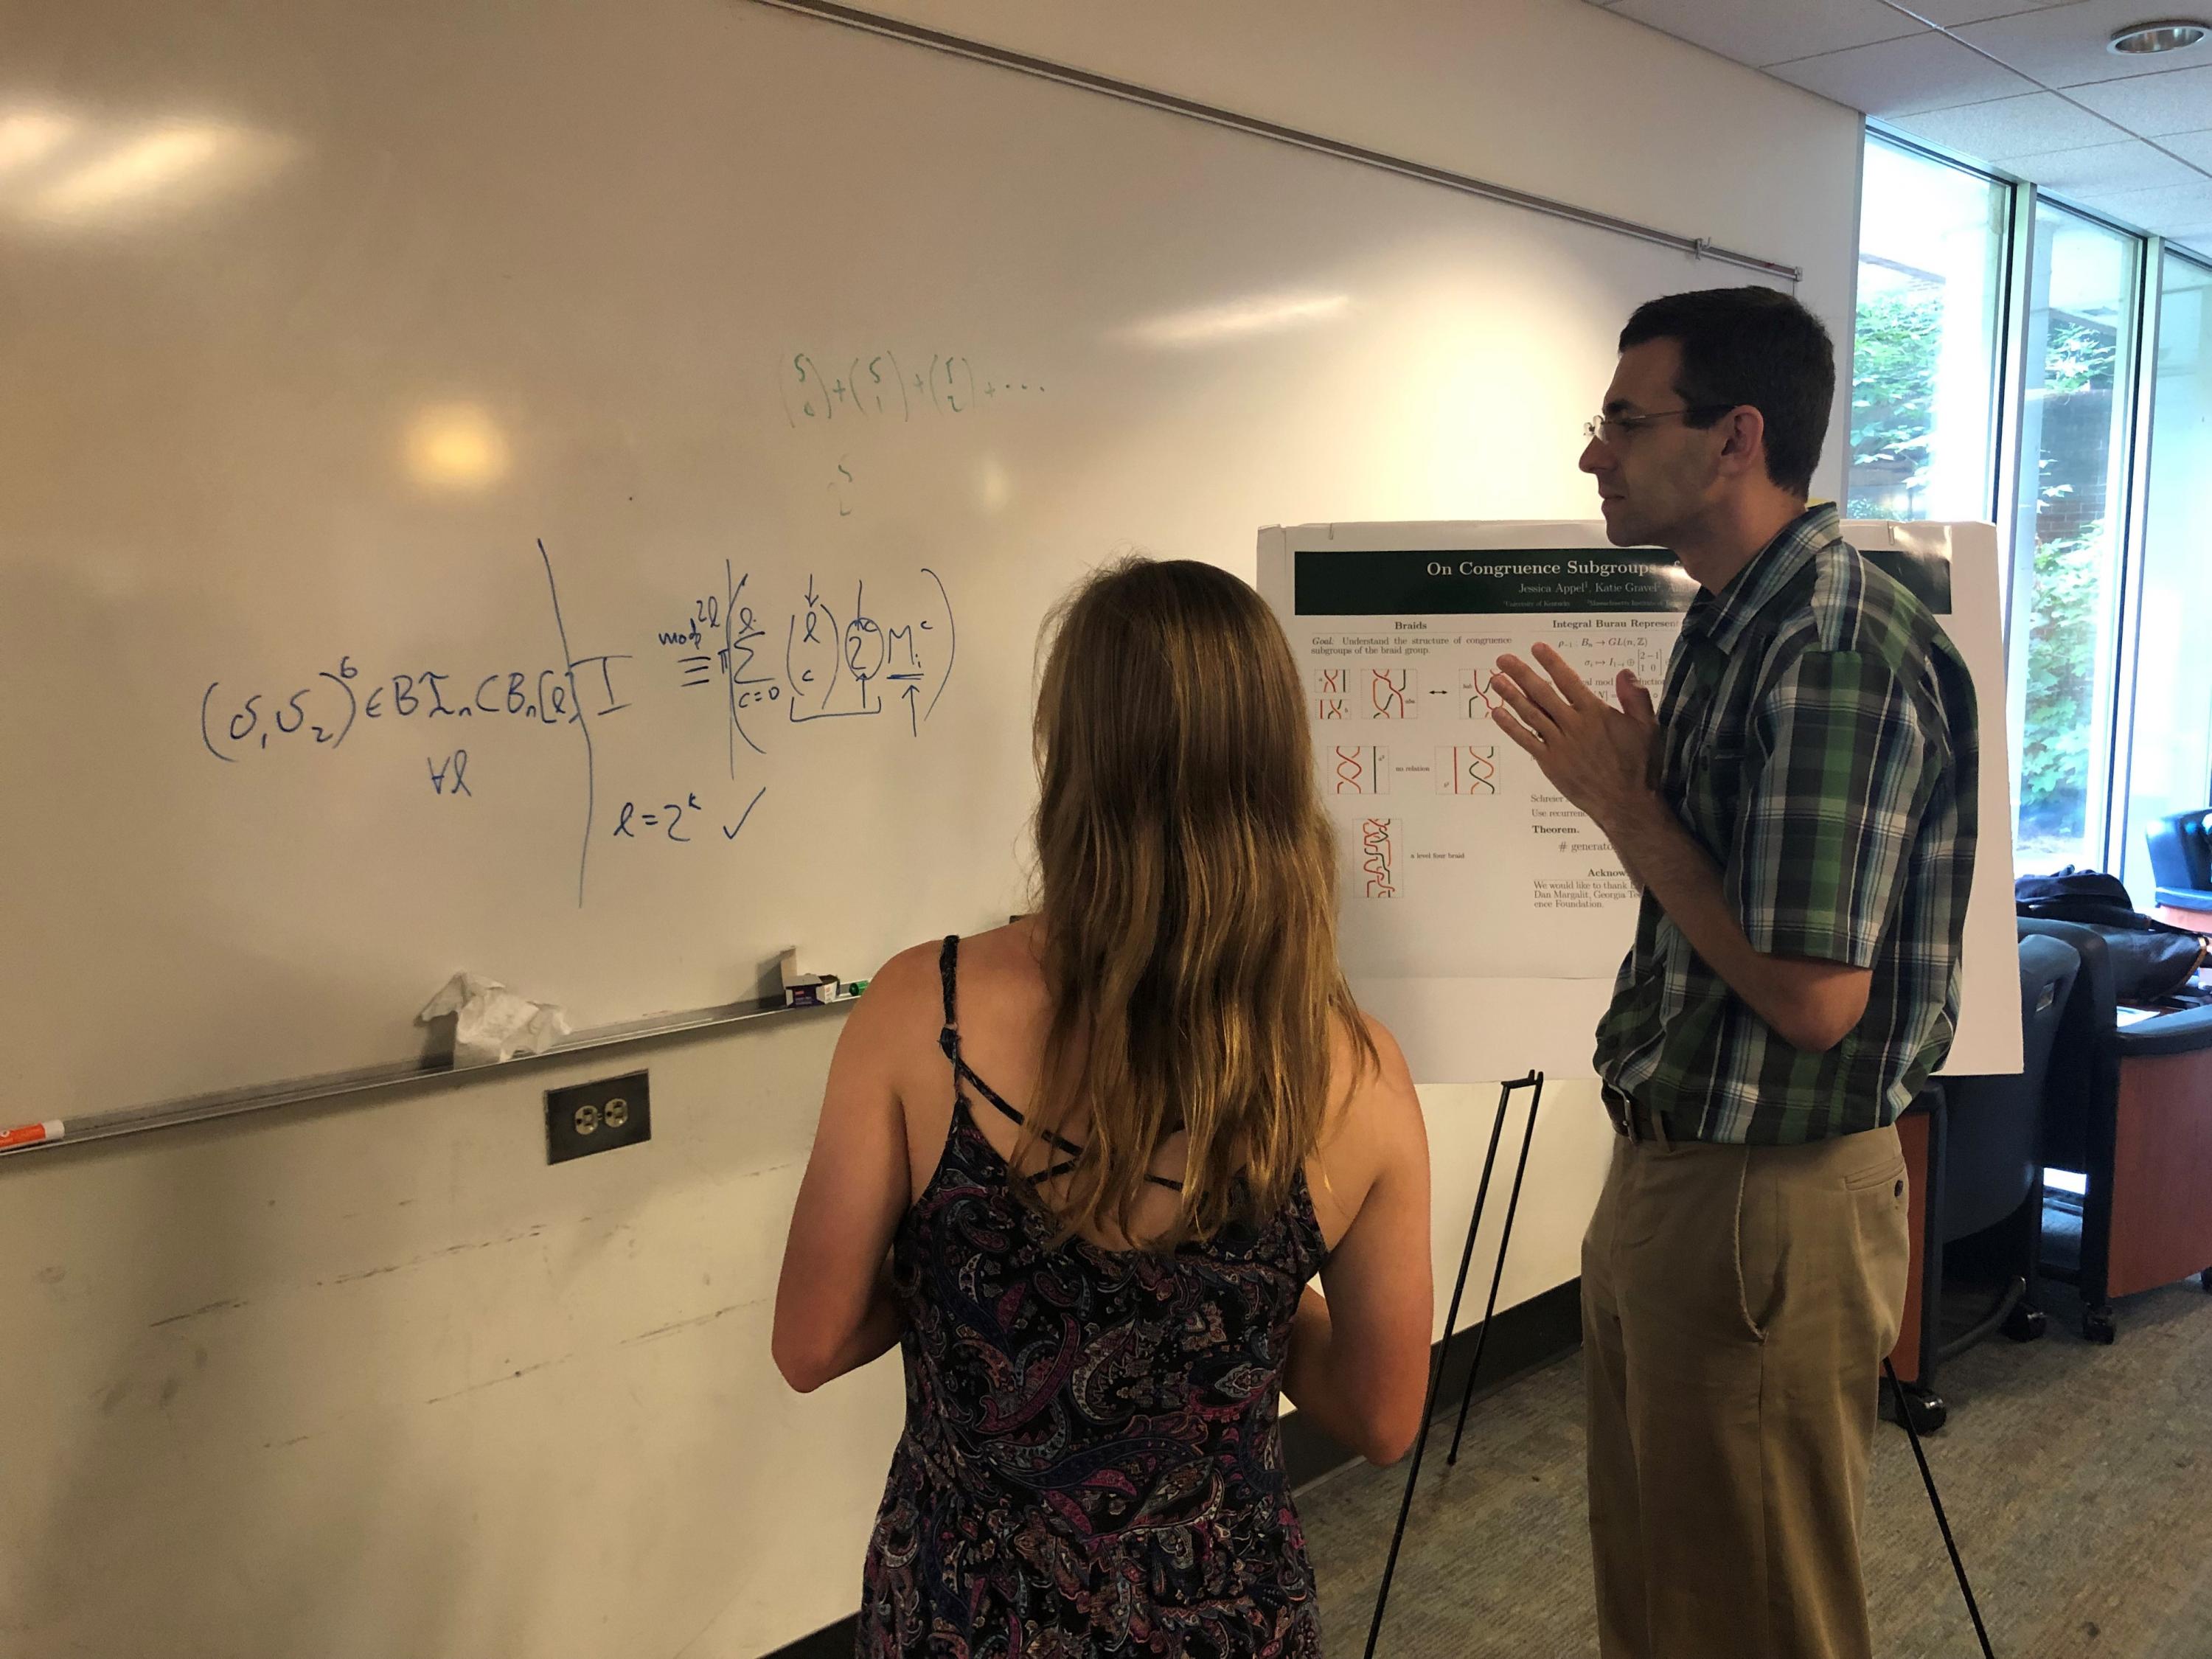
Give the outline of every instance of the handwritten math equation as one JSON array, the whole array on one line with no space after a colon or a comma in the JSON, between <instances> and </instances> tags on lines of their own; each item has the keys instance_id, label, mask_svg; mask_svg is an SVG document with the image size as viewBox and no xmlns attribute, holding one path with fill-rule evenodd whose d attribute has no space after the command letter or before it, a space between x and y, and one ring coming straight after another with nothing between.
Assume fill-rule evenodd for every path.
<instances>
[{"instance_id":1,"label":"handwritten math equation","mask_svg":"<svg viewBox=\"0 0 2212 1659\"><path fill-rule=\"evenodd\" d=\"M787 592L730 560L679 616L663 616L637 650L578 650L563 613L551 555L537 546L558 654L529 663L372 662L347 652L276 683L217 677L204 685L196 708L198 743L225 767L359 749L375 732L405 732L428 749L414 785L437 800L471 801L485 784L491 730L568 733L586 763L579 902L594 844L714 845L736 842L768 792L749 762L823 721L872 720L899 738L918 740L950 684L957 656L957 626L947 584L927 566L834 589L809 574ZM663 799L600 801L598 781L607 745L672 723L696 731L686 707L702 696L718 702L730 788L720 790L696 775Z\"/></svg>"},{"instance_id":2,"label":"handwritten math equation","mask_svg":"<svg viewBox=\"0 0 2212 1659\"><path fill-rule=\"evenodd\" d=\"M1038 398L1047 391L1042 382L1027 377L978 370L972 358L963 354L900 354L887 349L842 357L797 349L778 366L778 394L787 423L795 428L805 423L891 420L905 422L923 416L962 416L997 404Z\"/></svg>"},{"instance_id":3,"label":"handwritten math equation","mask_svg":"<svg viewBox=\"0 0 2212 1659\"><path fill-rule=\"evenodd\" d=\"M422 666L369 674L348 653L301 683L251 690L219 680L210 682L199 702L201 743L216 759L233 763L276 746L338 749L359 730L383 720L399 725L483 719L556 727L579 720L588 706L598 717L610 715L629 706L617 689L617 664L629 660L628 655L610 653L574 659L565 665L538 664L476 674L469 670Z\"/></svg>"},{"instance_id":4,"label":"handwritten math equation","mask_svg":"<svg viewBox=\"0 0 2212 1659\"><path fill-rule=\"evenodd\" d=\"M920 568L921 600L895 611L869 603L865 580L854 581L850 599L823 594L810 573L801 601L765 610L748 595L754 578L726 562L720 588L699 597L677 629L659 630L656 643L672 660L678 688L687 692L719 689L726 706L732 741L766 754L757 734L764 726L806 724L823 720L891 715L916 737L941 697L957 657L957 624L948 589L934 569Z\"/></svg>"}]
</instances>

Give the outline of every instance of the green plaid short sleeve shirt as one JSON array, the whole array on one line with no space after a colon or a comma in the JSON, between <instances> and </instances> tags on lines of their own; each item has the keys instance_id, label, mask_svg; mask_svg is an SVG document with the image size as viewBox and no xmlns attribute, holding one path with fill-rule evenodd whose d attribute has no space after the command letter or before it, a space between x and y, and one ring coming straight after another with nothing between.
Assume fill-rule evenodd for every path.
<instances>
[{"instance_id":1,"label":"green plaid short sleeve shirt","mask_svg":"<svg viewBox=\"0 0 2212 1659\"><path fill-rule=\"evenodd\" d=\"M1813 1054L1790 1046L1705 966L1649 892L1598 1037L1597 1069L1606 1083L1665 1119L1674 1138L1758 1146L1802 1143L1893 1123L1948 1051L1957 1017L1960 950L1977 836L1978 746L1974 690L1962 660L1927 607L1842 539L1836 509L1823 506L1796 520L1720 594L1699 593L1674 650L1661 710L1662 795L1722 869L1728 898L1752 945L1762 952L1870 968L1869 1005L1858 1026L1832 1050Z\"/></svg>"}]
</instances>

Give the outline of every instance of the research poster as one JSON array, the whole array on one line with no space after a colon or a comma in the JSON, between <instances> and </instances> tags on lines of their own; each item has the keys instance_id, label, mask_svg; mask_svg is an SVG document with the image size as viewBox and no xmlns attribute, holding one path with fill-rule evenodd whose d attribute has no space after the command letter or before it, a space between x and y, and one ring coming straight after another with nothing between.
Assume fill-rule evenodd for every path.
<instances>
[{"instance_id":1,"label":"research poster","mask_svg":"<svg viewBox=\"0 0 2212 1659\"><path fill-rule=\"evenodd\" d=\"M1633 932L1638 896L1595 824L1549 788L1536 764L1496 727L1490 683L1498 655L1547 641L1610 702L1619 672L1632 672L1658 699L1687 596L1680 568L1663 554L1620 550L1294 550L1291 580L1297 653L1326 794L1344 851L1341 952L1353 975L1583 977L1623 953ZM1467 937L1474 918L1498 936L1486 946Z\"/></svg>"},{"instance_id":2,"label":"research poster","mask_svg":"<svg viewBox=\"0 0 2212 1659\"><path fill-rule=\"evenodd\" d=\"M1361 1000L1392 1024L1424 1081L1491 1080L1528 1067L1587 1073L1595 1026L1634 930L1639 897L1595 823L1550 788L1537 765L1493 724L1489 684L1498 655L1548 642L1609 702L1625 669L1661 701L1675 640L1697 585L1664 550L1611 548L1596 524L1338 525L1269 530L1261 536L1261 587L1284 624L1297 659L1322 789L1338 834L1341 957ZM2002 665L1996 626L1995 539L1988 526L1852 526L1853 543L1915 590L1945 622L1975 673L1983 706L1984 821L2008 823ZM2008 837L1987 836L1970 928L1968 1012L1956 1052L1982 1070L2017 1069L2019 1042L2011 951ZM1996 997L1978 982L1976 956L1988 956Z\"/></svg>"}]
</instances>

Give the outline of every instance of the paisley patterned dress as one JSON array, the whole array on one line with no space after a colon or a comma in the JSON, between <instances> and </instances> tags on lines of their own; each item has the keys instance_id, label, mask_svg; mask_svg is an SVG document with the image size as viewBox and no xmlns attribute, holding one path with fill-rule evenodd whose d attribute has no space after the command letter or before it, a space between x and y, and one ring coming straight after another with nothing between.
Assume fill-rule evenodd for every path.
<instances>
[{"instance_id":1,"label":"paisley patterned dress","mask_svg":"<svg viewBox=\"0 0 2212 1659\"><path fill-rule=\"evenodd\" d=\"M1012 1189L1017 1176L975 1123L969 1091L1018 1123L1021 1117L961 1060L956 1015L957 937L944 944L945 1049L953 1070L954 1113L939 1169L896 1233L892 1279L908 1323L902 1343L908 1411L866 1563L857 1650L863 1659L1091 1659L1092 1656L1190 1656L1192 1659L1289 1659L1320 1652L1313 1578L1282 1464L1277 1421L1279 1381L1303 1285L1322 1267L1325 1247L1302 1176L1285 1208L1261 1224L1234 1224L1208 1243L1164 1253L1110 1250L1079 1237L1054 1244L1052 1224Z\"/></svg>"}]
</instances>

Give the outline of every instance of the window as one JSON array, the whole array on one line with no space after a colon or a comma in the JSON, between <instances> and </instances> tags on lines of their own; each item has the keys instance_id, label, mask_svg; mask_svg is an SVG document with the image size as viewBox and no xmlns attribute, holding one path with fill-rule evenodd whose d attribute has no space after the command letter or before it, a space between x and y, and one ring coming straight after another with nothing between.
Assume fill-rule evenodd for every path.
<instances>
[{"instance_id":1,"label":"window","mask_svg":"<svg viewBox=\"0 0 2212 1659\"><path fill-rule=\"evenodd\" d=\"M2152 906L2154 889L2146 849L2146 834L2160 817L2212 805L2212 677L2205 673L2206 647L2212 642L2212 269L2170 252L2163 258L2145 525L2126 832L2120 866L2140 908Z\"/></svg>"},{"instance_id":2,"label":"window","mask_svg":"<svg viewBox=\"0 0 2212 1659\"><path fill-rule=\"evenodd\" d=\"M2016 870L2031 874L2071 865L2118 871L2145 905L2154 898L2145 835L2158 817L2212 804L2212 261L2174 252L2148 270L2150 240L2043 197L2021 214L2018 186L1871 131L1865 150L1847 508L1850 517L2011 521L2002 580L2008 641L2007 703ZM2139 347L2154 317L2159 348L2154 366ZM2137 375L2155 374L2149 397L2138 398Z\"/></svg>"},{"instance_id":3,"label":"window","mask_svg":"<svg viewBox=\"0 0 2212 1659\"><path fill-rule=\"evenodd\" d=\"M2069 865L2105 868L2125 523L2142 241L2045 202L2036 210L2024 352L2025 395L2017 538L2010 580L2008 709L2014 770L2016 868L2027 874Z\"/></svg>"},{"instance_id":4,"label":"window","mask_svg":"<svg viewBox=\"0 0 2212 1659\"><path fill-rule=\"evenodd\" d=\"M1992 516L1999 330L2012 192L2002 184L1877 139L1866 144L1853 370L1851 442L1847 517L1911 520L1987 520Z\"/></svg>"}]
</instances>

